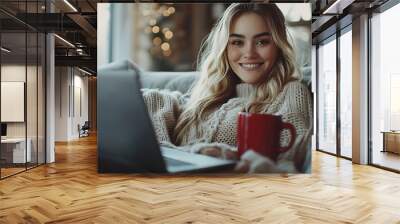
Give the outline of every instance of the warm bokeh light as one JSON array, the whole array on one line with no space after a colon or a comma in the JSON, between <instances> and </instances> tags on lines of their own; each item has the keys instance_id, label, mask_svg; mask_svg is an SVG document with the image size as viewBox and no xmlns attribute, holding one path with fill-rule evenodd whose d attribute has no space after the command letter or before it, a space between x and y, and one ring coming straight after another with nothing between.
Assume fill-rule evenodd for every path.
<instances>
[{"instance_id":1,"label":"warm bokeh light","mask_svg":"<svg viewBox=\"0 0 400 224\"><path fill-rule=\"evenodd\" d=\"M169 57L172 53L172 51L170 50L165 50L167 51L163 51L163 55L167 57Z\"/></svg>"},{"instance_id":2,"label":"warm bokeh light","mask_svg":"<svg viewBox=\"0 0 400 224\"><path fill-rule=\"evenodd\" d=\"M166 10L162 12L163 16L167 17L171 14L167 11L169 10Z\"/></svg>"},{"instance_id":3,"label":"warm bokeh light","mask_svg":"<svg viewBox=\"0 0 400 224\"><path fill-rule=\"evenodd\" d=\"M170 39L173 37L173 32L168 30L168 32L167 30L164 34L165 38Z\"/></svg>"},{"instance_id":4,"label":"warm bokeh light","mask_svg":"<svg viewBox=\"0 0 400 224\"><path fill-rule=\"evenodd\" d=\"M160 30L159 26L153 26L152 29L153 34L154 33L158 33Z\"/></svg>"},{"instance_id":5,"label":"warm bokeh light","mask_svg":"<svg viewBox=\"0 0 400 224\"><path fill-rule=\"evenodd\" d=\"M169 7L167 11L168 11L169 14L173 14L175 12L175 8L173 7Z\"/></svg>"},{"instance_id":6,"label":"warm bokeh light","mask_svg":"<svg viewBox=\"0 0 400 224\"><path fill-rule=\"evenodd\" d=\"M164 51L168 51L170 48L170 47L169 43L165 42L161 45L161 49Z\"/></svg>"},{"instance_id":7,"label":"warm bokeh light","mask_svg":"<svg viewBox=\"0 0 400 224\"><path fill-rule=\"evenodd\" d=\"M162 41L160 37L155 37L153 40L153 44L157 46L161 44Z\"/></svg>"}]
</instances>

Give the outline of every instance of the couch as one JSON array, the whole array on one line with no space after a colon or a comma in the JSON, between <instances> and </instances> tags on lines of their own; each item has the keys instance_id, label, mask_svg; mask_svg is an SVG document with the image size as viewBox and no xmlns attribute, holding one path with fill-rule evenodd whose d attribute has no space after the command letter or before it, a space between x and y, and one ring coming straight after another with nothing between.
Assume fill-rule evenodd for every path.
<instances>
[{"instance_id":1,"label":"couch","mask_svg":"<svg viewBox=\"0 0 400 224\"><path fill-rule=\"evenodd\" d=\"M141 72L141 78L142 86L145 88L167 89L173 91L179 91L183 93L187 92L191 86L199 76L201 74L195 71L193 72Z\"/></svg>"},{"instance_id":2,"label":"couch","mask_svg":"<svg viewBox=\"0 0 400 224\"><path fill-rule=\"evenodd\" d=\"M200 72L196 71L180 72L162 72L146 71L142 71L141 74L142 87L146 88L167 89L173 91L179 91L183 93L186 93L194 82L200 76ZM302 82L311 88L311 68L306 67L302 69L303 77Z\"/></svg>"}]
</instances>

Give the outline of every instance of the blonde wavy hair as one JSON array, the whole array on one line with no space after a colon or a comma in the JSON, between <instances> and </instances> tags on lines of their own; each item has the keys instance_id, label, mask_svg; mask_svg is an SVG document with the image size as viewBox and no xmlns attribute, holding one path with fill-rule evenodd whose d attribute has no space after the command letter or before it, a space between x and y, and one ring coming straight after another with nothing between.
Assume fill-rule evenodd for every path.
<instances>
[{"instance_id":1,"label":"blonde wavy hair","mask_svg":"<svg viewBox=\"0 0 400 224\"><path fill-rule=\"evenodd\" d=\"M299 79L300 74L295 62L294 50L288 40L288 36L285 23L285 19L279 8L274 4L240 3L230 4L221 18L217 22L208 36L202 44L199 52L197 64L201 74L199 79L191 90L191 96L184 110L178 120L175 130L175 143L180 144L189 141L186 138L188 131L193 128L201 135L202 130L199 130L198 125L205 117L208 111L224 103L231 98L235 96L236 85L241 82L240 78L231 70L228 60L227 53L227 45L229 37L231 23L233 19L247 12L255 13L264 18L266 23L271 30L272 38L278 49L278 55L275 63L272 68L268 77L264 82L257 84L255 94L252 95L246 110L254 113L261 112L265 105L272 102L287 83L294 80Z\"/></svg>"}]
</instances>

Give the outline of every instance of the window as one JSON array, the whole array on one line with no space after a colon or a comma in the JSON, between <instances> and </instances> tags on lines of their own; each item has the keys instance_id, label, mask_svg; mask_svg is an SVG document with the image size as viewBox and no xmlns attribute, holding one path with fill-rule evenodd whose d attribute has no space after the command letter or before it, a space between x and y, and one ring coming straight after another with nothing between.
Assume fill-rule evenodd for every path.
<instances>
[{"instance_id":1,"label":"window","mask_svg":"<svg viewBox=\"0 0 400 224\"><path fill-rule=\"evenodd\" d=\"M325 43L319 45L318 52L318 108L318 149L332 153L336 153L336 83L336 40L334 35L332 38Z\"/></svg>"},{"instance_id":2,"label":"window","mask_svg":"<svg viewBox=\"0 0 400 224\"><path fill-rule=\"evenodd\" d=\"M348 31L344 33L340 36L340 154L345 157L352 158L352 38L351 25Z\"/></svg>"},{"instance_id":3,"label":"window","mask_svg":"<svg viewBox=\"0 0 400 224\"><path fill-rule=\"evenodd\" d=\"M371 27L372 31L371 56L371 109L370 113L371 118L372 156L372 164L381 166L397 170L400 170L400 151L395 151L400 148L400 132L395 132L400 130L400 105L399 101L400 89L400 64L398 58L398 52L400 52L400 45L397 43L400 38L400 33L393 27L397 27L400 20L400 4L399 4L381 13L373 15L371 19Z\"/></svg>"}]
</instances>

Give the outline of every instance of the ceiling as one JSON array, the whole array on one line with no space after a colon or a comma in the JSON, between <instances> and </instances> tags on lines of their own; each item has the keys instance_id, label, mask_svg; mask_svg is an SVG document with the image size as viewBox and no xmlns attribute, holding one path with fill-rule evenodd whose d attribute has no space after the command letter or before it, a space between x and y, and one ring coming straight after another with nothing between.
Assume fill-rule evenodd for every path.
<instances>
[{"instance_id":1,"label":"ceiling","mask_svg":"<svg viewBox=\"0 0 400 224\"><path fill-rule=\"evenodd\" d=\"M27 58L32 58L37 50L36 45L29 43L26 46L25 39L31 41L32 37L29 32L36 33L53 32L58 35L55 39L56 66L60 66L69 65L78 66L90 71L96 71L96 57L97 41L96 34L97 22L96 1L90 0L69 0L70 7L64 0L47 0L47 6L45 1L29 0L25 1L9 0L1 0L0 5L0 25L2 32L2 45L13 51L6 55L9 60L17 61L23 59L27 54ZM28 32L27 38L25 38L25 31ZM44 47L40 44L39 47Z\"/></svg>"},{"instance_id":2,"label":"ceiling","mask_svg":"<svg viewBox=\"0 0 400 224\"><path fill-rule=\"evenodd\" d=\"M25 38L22 38L25 31L53 32L62 38L55 38L56 50L56 65L71 65L85 67L96 72L97 43L97 38L96 34L97 26L97 14L96 7L97 3L110 2L135 2L127 0L49 0L28 0L24 1L12 0L1 0L0 5L0 26L3 33L2 38L4 38L3 43L13 43L8 46L16 49L14 54L25 53L25 48L20 46L25 46ZM308 2L312 3L313 14L312 25L313 39L323 35L323 32L347 15L355 15L366 10L377 7L388 0L336 0L343 2L339 14L336 13L327 15L323 13L326 9L333 5L335 1L327 0L306 0L302 1L292 0L278 0L273 2ZM35 47L35 43L29 43L27 49L28 55ZM66 40L74 46L67 43L61 39ZM174 1L177 2L186 2L184 1ZM144 2L152 2L150 1L141 1Z\"/></svg>"}]
</instances>

